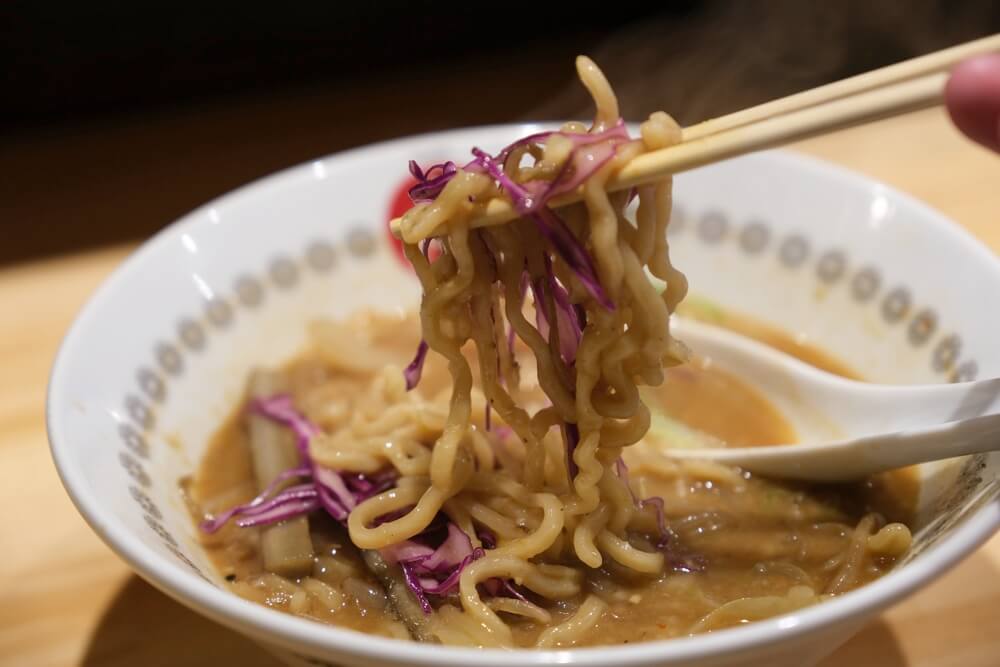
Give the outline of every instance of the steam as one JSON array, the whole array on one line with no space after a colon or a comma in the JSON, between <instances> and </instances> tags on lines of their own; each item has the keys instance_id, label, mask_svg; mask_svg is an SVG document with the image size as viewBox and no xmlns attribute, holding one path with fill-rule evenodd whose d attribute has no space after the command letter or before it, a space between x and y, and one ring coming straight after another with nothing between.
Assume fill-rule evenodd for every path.
<instances>
[{"instance_id":1,"label":"steam","mask_svg":"<svg viewBox=\"0 0 1000 667\"><path fill-rule=\"evenodd\" d=\"M670 112L682 125L692 123L988 34L1000 19L1000 9L991 0L974 0L958 3L941 0L842 0L838 2L791 0L772 0L766 2L713 2L684 19L649 19L622 29L590 53L615 86L624 118L636 121L661 108ZM532 118L582 118L590 112L586 92L569 79L572 69L567 67L567 85L552 98L525 116Z\"/></svg>"}]
</instances>

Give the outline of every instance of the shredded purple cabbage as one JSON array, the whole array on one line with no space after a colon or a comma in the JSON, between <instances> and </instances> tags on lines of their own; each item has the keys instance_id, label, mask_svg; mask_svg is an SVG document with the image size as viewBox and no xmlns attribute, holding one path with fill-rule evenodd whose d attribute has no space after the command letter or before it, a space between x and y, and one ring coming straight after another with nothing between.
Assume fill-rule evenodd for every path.
<instances>
[{"instance_id":1,"label":"shredded purple cabbage","mask_svg":"<svg viewBox=\"0 0 1000 667\"><path fill-rule=\"evenodd\" d=\"M704 571L706 565L703 557L697 554L686 553L678 548L676 534L668 525L666 521L664 502L662 497L654 496L642 499L638 498L630 485L627 466L620 456L615 462L616 472L628 490L635 505L641 509L651 508L655 514L659 536L655 544L656 548L665 554L668 567L676 572L689 573Z\"/></svg>"},{"instance_id":2,"label":"shredded purple cabbage","mask_svg":"<svg viewBox=\"0 0 1000 667\"><path fill-rule=\"evenodd\" d=\"M656 544L658 549L664 549L667 545L672 534L666 523L663 499L656 496L639 500L632 488L629 480L628 467L620 455L615 462L616 474L628 490L634 504L641 509L652 507L656 516L659 538Z\"/></svg>"},{"instance_id":3,"label":"shredded purple cabbage","mask_svg":"<svg viewBox=\"0 0 1000 667\"><path fill-rule=\"evenodd\" d=\"M355 496L356 502L360 502L383 492L395 486L398 474L391 468L386 468L374 474L356 473L342 473L342 477Z\"/></svg>"},{"instance_id":4,"label":"shredded purple cabbage","mask_svg":"<svg viewBox=\"0 0 1000 667\"><path fill-rule=\"evenodd\" d=\"M242 528L267 525L280 522L313 512L322 506L315 498L316 494L315 489L311 489L307 492L303 492L303 498L289 498L282 494L277 500L281 500L268 510L250 517L237 519L235 523Z\"/></svg>"},{"instance_id":5,"label":"shredded purple cabbage","mask_svg":"<svg viewBox=\"0 0 1000 667\"><path fill-rule=\"evenodd\" d=\"M438 596L444 596L449 594L458 587L461 575L465 568L475 560L479 559L485 555L484 549L480 547L473 550L473 552L463 558L459 564L450 570L450 573L441 580L436 579L434 576L422 577L419 580L422 587L427 594Z\"/></svg>"},{"instance_id":6,"label":"shredded purple cabbage","mask_svg":"<svg viewBox=\"0 0 1000 667\"><path fill-rule=\"evenodd\" d=\"M506 166L507 159L516 149L530 145L543 143L548 140L551 136L561 132L553 131L544 131L523 137L513 142L502 149L496 156L497 161Z\"/></svg>"},{"instance_id":7,"label":"shredded purple cabbage","mask_svg":"<svg viewBox=\"0 0 1000 667\"><path fill-rule=\"evenodd\" d=\"M421 584L417 576L414 571L414 566L406 562L402 562L400 567L403 574L405 583L419 603L423 612L428 615L432 613L433 609Z\"/></svg>"},{"instance_id":8,"label":"shredded purple cabbage","mask_svg":"<svg viewBox=\"0 0 1000 667\"><path fill-rule=\"evenodd\" d=\"M610 310L615 307L600 282L593 259L565 223L547 204L552 198L574 190L612 159L619 145L630 140L622 120L602 133L541 132L515 141L493 156L473 147L474 158L461 169L490 176L506 192L519 214L530 219L560 259L598 303ZM309 442L321 430L295 409L290 396L280 395L251 402L250 411L292 429L303 464L282 473L256 498L201 523L204 532L215 532L232 519L240 527L269 525L321 509L343 524L357 504L394 486L398 475L391 468L372 475L340 472L317 465L309 455ZM485 529L476 529L482 547L474 547L468 534L441 514L419 535L379 551L387 562L400 565L406 584L426 614L433 611L429 596L447 596L455 590L466 567L497 545L496 535ZM521 284L522 298L530 287L535 301L537 330L548 340L553 330L559 333L559 359L574 373L576 354L588 318L583 307L570 301L568 289L557 279L550 260L546 257L546 276L530 285L526 271ZM508 161L518 149L547 140L556 133L572 140L574 148L555 179L516 183L507 173ZM422 170L414 160L408 166L417 183L408 191L413 203L430 202L439 195L459 170L453 161L443 162ZM657 549L668 550L673 534L666 522L662 497L637 499L629 484L625 463L619 457L615 467L639 509L653 508L659 533ZM429 345L422 339L411 362L403 372L408 391L419 384ZM482 584L487 593L526 600L522 592L508 579L493 578ZM573 455L580 439L577 425L566 422L563 426L570 476L578 474ZM672 559L674 569L694 572L704 566L693 557L686 560ZM403 517L413 507L406 507L376 519L376 525ZM513 356L515 332L508 322L507 344ZM500 426L495 435L502 440L513 433L509 426ZM431 239L421 244L423 255L430 261ZM491 430L491 409L487 402L485 417L486 430ZM295 479L298 483L275 494L282 483ZM629 194L629 202L637 195L634 187ZM545 311L551 302L551 316Z\"/></svg>"},{"instance_id":9,"label":"shredded purple cabbage","mask_svg":"<svg viewBox=\"0 0 1000 667\"><path fill-rule=\"evenodd\" d=\"M494 549L498 543L495 535L491 530L481 527L476 528L477 536L485 549Z\"/></svg>"},{"instance_id":10,"label":"shredded purple cabbage","mask_svg":"<svg viewBox=\"0 0 1000 667\"><path fill-rule=\"evenodd\" d=\"M558 331L560 355L564 363L572 369L574 365L577 351L585 324L585 313L583 308L571 303L568 292L558 281L552 269L551 263L546 257L546 279L533 281L531 288L535 301L536 325L542 337L548 340L550 333L550 326L545 306L549 297L552 301Z\"/></svg>"},{"instance_id":11,"label":"shredded purple cabbage","mask_svg":"<svg viewBox=\"0 0 1000 667\"><path fill-rule=\"evenodd\" d=\"M448 521L445 538L434 548L417 540L426 539L430 529L415 538L398 543L380 550L381 557L391 564L399 564L404 573L404 579L425 612L430 613L431 607L427 596L446 596L456 589L463 571L469 564L485 555L483 547L474 547L468 535L455 524Z\"/></svg>"},{"instance_id":12,"label":"shredded purple cabbage","mask_svg":"<svg viewBox=\"0 0 1000 667\"><path fill-rule=\"evenodd\" d=\"M524 185L514 182L491 156L478 148L473 148L472 152L476 156L478 164L501 185L511 199L516 210L521 214L531 218L540 232L570 269L576 274L589 293L606 308L613 309L614 306L600 284L595 267L585 248L575 237L562 219L546 206L543 195L534 195Z\"/></svg>"},{"instance_id":13,"label":"shredded purple cabbage","mask_svg":"<svg viewBox=\"0 0 1000 667\"><path fill-rule=\"evenodd\" d=\"M252 400L249 411L282 424L294 433L302 464L279 474L262 493L250 501L232 508L217 516L205 520L199 525L204 532L214 533L234 517L239 527L263 526L301 516L322 508L336 520L343 522L358 503L395 485L396 473L391 469L386 469L371 477L355 473L343 474L315 463L309 453L309 441L320 432L319 428L296 410L290 396L282 394L270 397ZM276 494L279 485L293 479L303 481Z\"/></svg>"},{"instance_id":14,"label":"shredded purple cabbage","mask_svg":"<svg viewBox=\"0 0 1000 667\"><path fill-rule=\"evenodd\" d=\"M418 385L422 374L422 371L429 348L428 344L425 340L421 340L417 348L414 358L404 370L404 378L406 382L406 390L411 390Z\"/></svg>"},{"instance_id":15,"label":"shredded purple cabbage","mask_svg":"<svg viewBox=\"0 0 1000 667\"><path fill-rule=\"evenodd\" d=\"M524 137L506 146L495 157L477 148L472 149L474 159L464 165L462 170L489 174L509 196L516 209L521 215L531 217L540 231L563 261L571 268L594 298L606 308L613 309L613 304L604 292L589 254L560 218L546 206L552 198L574 190L609 161L615 154L619 145L631 141L623 120L619 120L613 127L599 133L577 133L558 131L545 131ZM557 176L550 181L540 180L517 184L506 172L508 158L519 148L544 142L557 134L570 140L574 147ZM424 172L415 161L410 160L409 170L418 183L409 190L413 203L429 202L436 198L459 169L454 162L449 161L433 165Z\"/></svg>"},{"instance_id":16,"label":"shredded purple cabbage","mask_svg":"<svg viewBox=\"0 0 1000 667\"><path fill-rule=\"evenodd\" d=\"M659 538L656 544L657 548L662 550L666 547L672 534L666 523L663 498L656 496L639 500L632 488L629 479L628 468L620 455L615 462L616 473L628 490L634 504L641 509L652 507L656 516Z\"/></svg>"},{"instance_id":17,"label":"shredded purple cabbage","mask_svg":"<svg viewBox=\"0 0 1000 667\"><path fill-rule=\"evenodd\" d=\"M249 411L277 422L291 429L296 437L296 443L303 460L311 461L308 447L312 437L320 433L320 429L303 415L296 410L291 396L287 394L279 394L271 397L254 399L249 406Z\"/></svg>"},{"instance_id":18,"label":"shredded purple cabbage","mask_svg":"<svg viewBox=\"0 0 1000 667\"><path fill-rule=\"evenodd\" d=\"M373 527L377 527L381 525L401 518L410 512L414 507L414 505L408 505L374 518L372 524Z\"/></svg>"},{"instance_id":19,"label":"shredded purple cabbage","mask_svg":"<svg viewBox=\"0 0 1000 667\"><path fill-rule=\"evenodd\" d=\"M409 164L409 171L418 182L408 192L412 202L417 203L431 201L438 196L457 171L456 165L450 161L433 165L424 172L415 161L411 160Z\"/></svg>"},{"instance_id":20,"label":"shredded purple cabbage","mask_svg":"<svg viewBox=\"0 0 1000 667\"><path fill-rule=\"evenodd\" d=\"M515 598L523 602L528 602L523 593L519 591L516 585L511 580L507 579L494 578L492 581L499 581L500 592L495 595L506 593L506 597L510 597Z\"/></svg>"},{"instance_id":21,"label":"shredded purple cabbage","mask_svg":"<svg viewBox=\"0 0 1000 667\"><path fill-rule=\"evenodd\" d=\"M614 127L599 133L573 133L563 132L557 133L573 142L574 148L557 176L550 181L542 181L526 184L528 190L537 190L525 212L529 212L545 205L550 199L574 190L609 161L615 154L619 144L630 141L624 122L620 118ZM500 163L506 167L505 162Z\"/></svg>"},{"instance_id":22,"label":"shredded purple cabbage","mask_svg":"<svg viewBox=\"0 0 1000 667\"><path fill-rule=\"evenodd\" d=\"M576 133L560 131L539 132L519 139L504 147L494 156L476 147L472 148L473 159L461 168L466 171L489 175L508 196L520 215L531 218L554 252L573 273L592 297L606 309L613 309L614 305L601 284L593 261L586 249L565 223L547 204L552 198L576 189L614 157L619 146L631 140L623 121L619 120L613 127L598 133ZM546 256L546 278L529 285L527 271L522 278L522 297L530 287L534 295L537 327L541 335L548 340L553 328L558 332L559 355L571 380L575 376L576 352L587 322L585 308L570 301L568 290L556 277L550 260ZM556 134L572 142L573 148L555 178L517 183L507 171L518 165L508 164L518 150L549 141ZM416 203L429 201L438 196L458 170L454 162L442 162L423 170L412 160L408 168L417 182L410 191L410 197ZM407 389L413 389L419 382L428 350L427 342L422 339L412 361L404 371ZM575 477L577 470L572 457L579 435L575 425L565 424L564 429L570 474ZM492 430L491 405L487 402L484 417L486 431ZM507 344L513 356L515 332L508 322ZM430 240L424 240L421 249L429 260ZM546 312L551 302L552 312Z\"/></svg>"},{"instance_id":23,"label":"shredded purple cabbage","mask_svg":"<svg viewBox=\"0 0 1000 667\"><path fill-rule=\"evenodd\" d=\"M296 410L290 396L278 395L252 401L249 408L251 412L276 421L294 432L303 463L278 475L261 494L250 501L202 522L199 527L206 533L214 533L232 519L240 527L264 526L297 517L322 509L339 522L345 523L351 511L361 502L395 486L398 476L394 469L388 468L371 475L362 473L342 473L316 464L309 454L309 441L321 430ZM386 561L400 566L407 585L426 614L434 611L427 596L446 596L454 591L465 568L486 553L482 547L474 547L468 535L444 515L440 513L421 534L379 551ZM492 533L484 529L478 535L486 548L495 548L496 540ZM397 519L411 511L411 506L378 518L378 523ZM279 485L293 479L303 480L277 493ZM517 592L510 583L504 581L499 584L503 590ZM443 539L434 537L443 533Z\"/></svg>"}]
</instances>

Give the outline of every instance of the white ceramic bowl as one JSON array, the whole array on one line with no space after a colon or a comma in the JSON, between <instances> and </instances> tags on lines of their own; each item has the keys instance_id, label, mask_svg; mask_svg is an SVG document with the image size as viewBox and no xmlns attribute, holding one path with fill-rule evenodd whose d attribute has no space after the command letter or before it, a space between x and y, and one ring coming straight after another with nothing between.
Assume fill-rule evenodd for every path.
<instances>
[{"instance_id":1,"label":"white ceramic bowl","mask_svg":"<svg viewBox=\"0 0 1000 667\"><path fill-rule=\"evenodd\" d=\"M474 143L490 150L539 127L511 125L440 133L373 145L296 167L233 192L191 213L145 244L97 292L69 331L53 369L48 400L48 426L54 459L70 496L93 529L145 579L182 603L277 650L291 663L314 659L346 665L471 665L503 667L560 663L583 665L810 665L831 652L880 611L943 572L985 540L1000 526L996 454L925 467L916 548L906 564L871 585L795 614L703 636L625 646L563 651L471 651L381 639L284 615L230 595L202 552L177 492L177 479L193 470L208 437L235 404L249 365L286 360L304 340L304 325L309 319L342 315L364 306L388 309L412 308L417 303L418 285L392 249L385 227L394 198L399 197L408 160L460 159ZM1000 263L964 231L906 195L842 170L783 153L765 153L728 162L676 178L677 217L672 232L674 260L688 273L695 293L807 337L879 382L932 382L1000 374L1000 348L995 343L1000 325Z\"/></svg>"}]
</instances>

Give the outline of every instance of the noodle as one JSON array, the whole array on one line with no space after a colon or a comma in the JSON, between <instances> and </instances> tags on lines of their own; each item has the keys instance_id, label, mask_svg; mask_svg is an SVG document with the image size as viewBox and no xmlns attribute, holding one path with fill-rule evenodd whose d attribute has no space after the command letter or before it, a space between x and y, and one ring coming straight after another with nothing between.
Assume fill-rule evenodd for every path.
<instances>
[{"instance_id":1,"label":"noodle","mask_svg":"<svg viewBox=\"0 0 1000 667\"><path fill-rule=\"evenodd\" d=\"M763 619L797 610L821 601L825 596L815 594L808 586L799 585L791 587L785 596L766 596L741 598L724 604L706 615L691 628L691 633L705 632L751 621Z\"/></svg>"},{"instance_id":2,"label":"noodle","mask_svg":"<svg viewBox=\"0 0 1000 667\"><path fill-rule=\"evenodd\" d=\"M575 559L595 569L609 559L643 574L662 572L663 554L644 551L628 542L636 509L630 492L614 470L622 448L637 442L649 427L649 414L636 389L636 379L655 386L663 381L663 366L678 362L681 350L668 335L669 315L687 289L682 275L670 264L665 232L670 213L670 179L638 189L639 212L635 226L624 216L629 193L607 194L604 184L617 169L639 153L679 142L680 129L667 115L658 112L642 125L641 140L619 144L613 156L583 182L583 202L559 212L593 257L600 283L614 307L600 303L529 219L522 219L500 228L470 230L467 220L475 209L468 202L497 196L495 183L485 174L459 171L432 203L416 208L405 217L402 228L406 254L415 267L425 292L420 317L427 345L448 360L453 386L446 426L434 445L429 472L430 482L418 500L414 494L393 503L377 498L364 502L350 517L351 538L362 547L385 546L420 533L444 496L472 494L510 498L521 511L476 503L469 512L495 530L500 543L470 569L473 573L496 564L538 556ZM488 402L525 445L524 464L513 468L501 454L487 481L480 476L458 477L460 453L476 445L470 434L472 372L460 349L470 340L475 346L481 386ZM537 378L552 407L532 415L514 400L508 360L500 356L504 315L510 332L528 347L537 365ZM589 59L578 60L579 77L593 97L597 110L590 133L602 133L618 123L618 105L605 78ZM518 183L568 158L566 143L555 140L544 146L531 167L520 167L519 154L504 164L509 178ZM567 330L559 325L559 293L586 315L573 365L567 364L561 352ZM499 619L470 587L463 585L462 606L505 638ZM370 519L414 501L423 518L405 517L370 528ZM547 334L525 318L524 282L533 287L534 306L549 325ZM543 514L530 534L514 537L524 508L540 508ZM430 262L418 245L439 229L448 230L440 240L441 256ZM549 430L578 429L579 443L574 447ZM662 295L650 284L646 270L669 285ZM563 130L585 132L578 124ZM589 615L600 615L594 602ZM476 324L493 320L492 328Z\"/></svg>"},{"instance_id":3,"label":"noodle","mask_svg":"<svg viewBox=\"0 0 1000 667\"><path fill-rule=\"evenodd\" d=\"M648 432L652 418L639 387L663 384L666 368L687 359L685 348L670 336L669 318L687 292L686 278L671 264L667 233L672 204L671 177L628 191L608 193L605 184L633 157L680 142L680 127L660 111L641 124L639 139L627 138L610 85L591 60L579 58L577 72L597 107L591 127L570 122L561 131L513 145L496 158L474 150L477 160L454 170L438 193L406 214L399 230L423 291L420 313L422 348L405 372L393 365L373 326L313 326L314 354L351 380L340 385L317 382L298 405L317 432L308 434L303 456L314 471L336 471L317 501L346 528L352 544L398 566L427 617L427 634L446 644L511 647L525 640L514 629L528 627L537 647L560 647L586 643L588 634L643 596L625 590L605 591L584 573L612 573L625 582L657 581L667 571L689 573L699 568L699 559L683 552L675 540L710 546L741 517L750 520L742 553L757 557L759 574L791 578L796 584L783 595L738 598L719 606L699 591L699 608L712 607L690 630L703 631L794 609L819 600L808 572L782 559L784 544L770 538L798 521L840 521L841 514L824 506L808 506L788 491L772 490L780 502L763 507L735 507L753 483L738 470L710 462L669 460L653 447L633 448ZM868 514L853 531L839 523L818 550L833 577L821 591L834 595L861 584L869 556L896 557L909 547L909 530ZM268 603L304 615L346 607L347 591L313 573L295 583L270 573L259 583L278 592ZM521 218L500 227L471 228L470 223L494 199L514 196ZM554 212L534 200L568 178L583 200ZM420 553L428 563L447 550L462 552L446 570L414 571L400 553ZM645 477L630 487L627 467L673 487L674 504L647 492ZM447 378L422 367L427 348L445 362ZM349 474L367 490L355 500L339 474ZM701 492L693 484L731 494L733 507ZM817 560L804 549L822 536L805 536L796 557ZM544 403L527 387L533 380L544 395ZM625 212L637 200L635 223ZM443 602L431 606L425 591ZM334 557L318 558L344 569ZM399 623L385 633L399 635Z\"/></svg>"},{"instance_id":4,"label":"noodle","mask_svg":"<svg viewBox=\"0 0 1000 667\"><path fill-rule=\"evenodd\" d=\"M540 636L536 645L542 648L548 648L563 645L571 645L577 643L580 637L596 625L607 608L606 603L592 595L587 597L571 618L558 625L546 629Z\"/></svg>"}]
</instances>

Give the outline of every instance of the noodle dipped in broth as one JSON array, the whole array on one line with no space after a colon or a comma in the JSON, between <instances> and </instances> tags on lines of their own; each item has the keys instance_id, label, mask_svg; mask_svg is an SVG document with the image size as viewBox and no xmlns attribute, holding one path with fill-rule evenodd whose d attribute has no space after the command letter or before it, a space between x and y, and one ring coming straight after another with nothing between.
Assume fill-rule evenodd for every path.
<instances>
[{"instance_id":1,"label":"noodle dipped in broth","mask_svg":"<svg viewBox=\"0 0 1000 667\"><path fill-rule=\"evenodd\" d=\"M503 643L511 641L508 626L483 601L476 588L486 579L539 575L538 564L530 560L544 553L554 562L575 561L596 569L609 557L628 569L653 575L663 570L663 553L636 548L628 539L639 510L617 469L622 448L638 441L649 428L649 411L640 399L636 384L660 385L665 364L676 364L681 357L668 332L669 314L686 292L685 278L670 265L665 235L671 206L670 179L638 191L639 211L635 227L623 215L630 194L607 195L603 184L616 169L643 150L658 149L679 141L680 129L666 114L657 114L642 126L642 141L628 142L610 87L591 62L580 59L579 75L597 103L596 121L589 131L574 125L558 133L510 148L495 159L476 150L477 159L455 174L434 201L409 212L401 225L406 252L423 284L422 331L429 347L448 359L454 386L445 434L434 445L426 500L430 506L469 487L473 494L510 499L522 512L534 506L543 515L536 531L501 543L463 572L460 587L462 606ZM469 427L472 373L459 348L469 340L475 345L482 389L488 403L524 444L524 460L519 470L500 467L460 480L462 462L456 454ZM510 396L519 384L513 360L502 358L509 337L519 338L535 357L539 384L552 404L531 415ZM470 230L466 221L477 205L499 195L498 186L512 195L525 218L503 228ZM551 196L554 182L577 182L586 165L591 167L584 183L585 201L557 217L529 187L546 175L542 191ZM441 256L431 264L417 245L442 224L446 229ZM533 293L536 323L523 317L525 292ZM645 267L668 285L661 296L644 274ZM584 611L595 619L602 603L594 597ZM350 518L351 535L363 527L364 513ZM520 167L525 156L536 158L528 168ZM391 536L371 547L389 546ZM574 132L587 139L574 143Z\"/></svg>"},{"instance_id":2,"label":"noodle dipped in broth","mask_svg":"<svg viewBox=\"0 0 1000 667\"><path fill-rule=\"evenodd\" d=\"M633 156L679 142L681 129L664 113L651 115L634 141L627 135L610 88L593 63L581 57L577 68L598 109L592 127L574 124L513 143L494 157L474 148L470 164L411 167L420 182L410 193L418 202L400 225L406 253L423 287L417 357L401 371L398 326L373 316L347 325L317 324L313 349L278 377L282 392L253 394L250 425L226 427L212 451L252 445L263 418L295 433L298 458L287 468L259 478L237 500L256 499L237 507L205 473L189 489L220 556L234 575L238 592L294 613L384 634L452 644L556 647L641 640L711 630L788 611L862 584L888 567L908 547L908 530L867 510L858 492L813 491L774 484L719 465L673 462L660 449L679 436L698 439L707 428L685 429L683 417L646 403L668 368L688 359L684 347L670 337L669 317L687 291L686 279L671 264L665 235L671 207L671 179L628 192L607 194L603 183ZM496 196L511 199L523 218L502 227L472 229L467 222ZM584 201L556 212L546 208L547 199L580 187ZM779 442L788 429L776 414L752 440ZM312 553L303 560L302 528L288 528L307 517ZM261 547L279 540L297 547L270 557ZM365 589L379 593L373 607L353 593ZM634 223L624 213L633 197L639 201ZM734 380L726 385L763 400ZM647 272L666 286L655 288Z\"/></svg>"}]
</instances>

